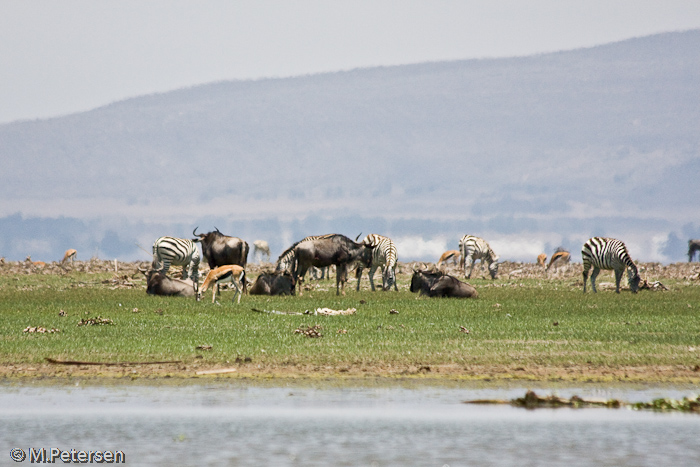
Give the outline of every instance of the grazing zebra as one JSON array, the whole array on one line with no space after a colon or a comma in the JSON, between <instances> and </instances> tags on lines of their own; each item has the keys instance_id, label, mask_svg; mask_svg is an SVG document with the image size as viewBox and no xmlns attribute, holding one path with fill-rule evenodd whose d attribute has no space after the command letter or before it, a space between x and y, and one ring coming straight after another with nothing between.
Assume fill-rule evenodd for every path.
<instances>
[{"instance_id":1,"label":"grazing zebra","mask_svg":"<svg viewBox=\"0 0 700 467\"><path fill-rule=\"evenodd\" d=\"M471 278L472 271L476 260L481 260L481 268L485 261L488 265L488 270L492 279L495 279L498 271L498 263L499 257L491 248L486 241L481 238L469 235L465 235L459 242L459 248L462 255L461 266L464 270L466 279ZM469 266L469 271L467 274L466 267L467 262Z\"/></svg>"},{"instance_id":2,"label":"grazing zebra","mask_svg":"<svg viewBox=\"0 0 700 467\"><path fill-rule=\"evenodd\" d=\"M294 248L300 243L319 239L332 237L337 234L325 234L327 235L312 236L308 236L295 243L282 253L278 258L276 264L275 271L278 272L286 271L291 272L295 257ZM325 277L328 268L321 268L322 274L321 278ZM313 274L315 271L312 271Z\"/></svg>"},{"instance_id":3,"label":"grazing zebra","mask_svg":"<svg viewBox=\"0 0 700 467\"><path fill-rule=\"evenodd\" d=\"M700 239L691 239L688 243L688 262L692 262L696 251L700 251Z\"/></svg>"},{"instance_id":4,"label":"grazing zebra","mask_svg":"<svg viewBox=\"0 0 700 467\"><path fill-rule=\"evenodd\" d=\"M372 248L372 257L369 270L369 279L371 286L371 290L375 291L373 279L374 274L377 268L381 267L382 271L382 287L385 291L391 289L392 284L396 291L398 291L396 280L397 250L395 244L390 238L375 234L369 234L363 239L362 243L366 246ZM356 272L357 284L356 290L360 290L360 284L363 268L359 265Z\"/></svg>"},{"instance_id":5,"label":"grazing zebra","mask_svg":"<svg viewBox=\"0 0 700 467\"><path fill-rule=\"evenodd\" d=\"M157 239L153 245L153 256L152 269L166 274L171 264L182 266L182 279L188 279L188 269L191 271L189 275L197 288L198 281L198 269L200 261L200 254L196 244L191 240L164 236Z\"/></svg>"},{"instance_id":6,"label":"grazing zebra","mask_svg":"<svg viewBox=\"0 0 700 467\"><path fill-rule=\"evenodd\" d=\"M630 288L633 293L636 293L639 287L640 278L636 266L630 257L625 245L622 241L616 239L599 237L592 237L583 246L582 250L583 266L583 292L586 293L586 285L589 268L594 267L591 276L591 287L594 293L596 293L595 280L601 269L611 270L615 270L616 289L616 293L620 293L620 283L624 270L628 268L628 279Z\"/></svg>"}]
</instances>

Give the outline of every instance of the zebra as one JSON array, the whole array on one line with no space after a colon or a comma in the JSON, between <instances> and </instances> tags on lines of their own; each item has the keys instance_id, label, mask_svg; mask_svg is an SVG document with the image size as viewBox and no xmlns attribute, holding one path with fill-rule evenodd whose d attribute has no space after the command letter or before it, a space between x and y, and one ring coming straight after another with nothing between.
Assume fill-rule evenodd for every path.
<instances>
[{"instance_id":1,"label":"zebra","mask_svg":"<svg viewBox=\"0 0 700 467\"><path fill-rule=\"evenodd\" d=\"M464 235L459 243L459 247L462 257L460 265L464 270L466 278L470 280L475 261L480 259L482 268L485 261L488 265L487 268L492 279L495 279L498 271L498 264L499 256L494 252L486 241L481 238L469 235ZM467 274L466 266L467 262L469 266L469 271Z\"/></svg>"},{"instance_id":2,"label":"zebra","mask_svg":"<svg viewBox=\"0 0 700 467\"><path fill-rule=\"evenodd\" d=\"M381 266L382 272L383 291L390 290L392 285L397 292L398 290L396 280L396 268L398 256L396 247L393 241L387 237L375 234L369 234L363 239L362 243L368 247L372 247L372 257L369 272L369 279L371 286L371 290L375 291L373 279L374 274L377 268ZM359 265L356 272L357 284L356 290L359 291L362 272L363 268Z\"/></svg>"},{"instance_id":3,"label":"zebra","mask_svg":"<svg viewBox=\"0 0 700 467\"><path fill-rule=\"evenodd\" d=\"M198 269L200 261L200 253L193 240L164 236L159 238L154 242L152 250L153 256L152 269L161 272L164 276L169 269L171 264L182 266L182 279L188 279L188 268L190 271L190 276L197 288L198 281Z\"/></svg>"},{"instance_id":4,"label":"zebra","mask_svg":"<svg viewBox=\"0 0 700 467\"><path fill-rule=\"evenodd\" d=\"M594 267L590 277L592 290L596 294L595 280L601 269L611 270L615 270L616 289L616 293L620 293L620 282L624 271L628 268L628 280L631 291L635 294L639 288L640 278L638 274L638 270L631 258L624 243L618 239L599 237L592 237L582 246L583 270L583 292L586 293L586 285L589 268Z\"/></svg>"}]
</instances>

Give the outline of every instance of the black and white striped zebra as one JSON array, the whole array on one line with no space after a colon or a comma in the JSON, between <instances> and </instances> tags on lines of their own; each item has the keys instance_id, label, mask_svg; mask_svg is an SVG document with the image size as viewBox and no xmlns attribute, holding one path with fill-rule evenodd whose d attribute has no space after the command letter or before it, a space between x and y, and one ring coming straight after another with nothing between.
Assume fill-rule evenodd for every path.
<instances>
[{"instance_id":1,"label":"black and white striped zebra","mask_svg":"<svg viewBox=\"0 0 700 467\"><path fill-rule=\"evenodd\" d=\"M200 253L193 240L164 236L159 238L154 242L152 250L153 256L152 269L166 274L171 265L182 266L182 279L191 278L196 285L198 282L198 269L200 261Z\"/></svg>"},{"instance_id":2,"label":"black and white striped zebra","mask_svg":"<svg viewBox=\"0 0 700 467\"><path fill-rule=\"evenodd\" d=\"M638 270L631 258L624 243L618 239L599 237L592 237L582 246L583 270L583 292L586 293L586 284L588 277L588 272L591 267L594 267L590 277L592 291L596 294L595 280L601 269L610 270L614 270L616 283L616 293L620 293L620 283L624 270L628 269L628 280L631 291L635 294L639 288L640 278L638 274Z\"/></svg>"},{"instance_id":3,"label":"black and white striped zebra","mask_svg":"<svg viewBox=\"0 0 700 467\"><path fill-rule=\"evenodd\" d=\"M481 268L486 261L489 273L492 279L495 279L498 271L498 264L499 256L494 252L486 241L481 238L469 235L464 235L459 243L459 249L462 257L461 262L461 267L464 268L466 278L470 279L473 270L474 264L477 260L481 260ZM468 263L469 269L468 273L466 267Z\"/></svg>"},{"instance_id":4,"label":"black and white striped zebra","mask_svg":"<svg viewBox=\"0 0 700 467\"><path fill-rule=\"evenodd\" d=\"M369 279L371 286L371 291L375 290L373 279L374 274L377 268L381 267L382 273L383 290L389 290L393 286L396 291L398 291L396 280L396 268L398 256L396 247L393 241L387 237L375 234L369 234L363 239L362 243L368 247L372 247L372 257L369 270ZM360 282L363 269L361 265L357 268L356 276L357 280L357 286L356 290L360 290Z\"/></svg>"}]
</instances>

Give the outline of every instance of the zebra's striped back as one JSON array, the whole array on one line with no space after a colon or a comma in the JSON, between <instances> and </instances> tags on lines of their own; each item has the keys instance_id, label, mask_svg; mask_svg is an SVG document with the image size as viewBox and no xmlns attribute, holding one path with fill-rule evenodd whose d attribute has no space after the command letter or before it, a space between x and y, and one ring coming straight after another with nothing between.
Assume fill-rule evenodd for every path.
<instances>
[{"instance_id":1,"label":"zebra's striped back","mask_svg":"<svg viewBox=\"0 0 700 467\"><path fill-rule=\"evenodd\" d=\"M498 269L498 262L499 258L484 239L470 235L464 235L459 243L459 247L462 256L461 263L464 268L466 274L466 264L468 263L470 270L466 278L470 278L473 265L476 260L481 260L482 264L486 261L492 279L495 279Z\"/></svg>"},{"instance_id":2,"label":"zebra's striped back","mask_svg":"<svg viewBox=\"0 0 700 467\"><path fill-rule=\"evenodd\" d=\"M393 284L396 289L396 282L395 273L398 257L397 249L394 243L390 238L376 234L369 234L361 241L364 245L372 249L372 256L369 275L373 287L372 277L377 268L381 266L383 273L383 280L384 288L388 290ZM358 279L358 291L359 289L359 277Z\"/></svg>"},{"instance_id":3,"label":"zebra's striped back","mask_svg":"<svg viewBox=\"0 0 700 467\"><path fill-rule=\"evenodd\" d=\"M200 260L200 253L193 240L164 236L157 239L154 243L152 248L153 254L153 269L162 271L163 275L167 272L171 264L183 267L183 278L187 278L188 273L188 268L191 267L191 276L194 282L198 280L198 267Z\"/></svg>"},{"instance_id":4,"label":"zebra's striped back","mask_svg":"<svg viewBox=\"0 0 700 467\"><path fill-rule=\"evenodd\" d=\"M619 284L621 276L625 269L629 268L629 280L631 291L636 292L639 281L638 270L631 258L624 243L617 239L601 237L592 237L583 245L582 250L584 285L584 292L589 269L593 267L594 271L591 277L591 285L595 292L595 278L599 269L615 270L617 290L619 293Z\"/></svg>"}]
</instances>

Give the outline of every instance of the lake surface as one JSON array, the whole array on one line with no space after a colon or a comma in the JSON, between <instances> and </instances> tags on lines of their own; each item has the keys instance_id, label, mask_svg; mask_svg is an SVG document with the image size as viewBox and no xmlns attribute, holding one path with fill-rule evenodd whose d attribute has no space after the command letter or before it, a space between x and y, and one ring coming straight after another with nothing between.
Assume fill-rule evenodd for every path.
<instances>
[{"instance_id":1,"label":"lake surface","mask_svg":"<svg viewBox=\"0 0 700 467\"><path fill-rule=\"evenodd\" d=\"M128 466L274 465L305 466L547 466L700 466L700 416L696 414L660 413L622 409L548 409L528 410L506 406L464 405L464 400L521 398L528 388L545 395L615 398L630 402L647 402L659 397L679 398L694 394L699 388L687 386L619 386L608 388L597 385L559 386L502 382L497 385L471 383L427 384L419 382L355 382L340 387L334 383L258 382L212 379L186 383L156 384L128 383L103 386L75 382L55 386L0 381L0 465L29 465L30 450L123 451ZM20 448L28 457L20 464L9 461L11 450Z\"/></svg>"}]
</instances>

